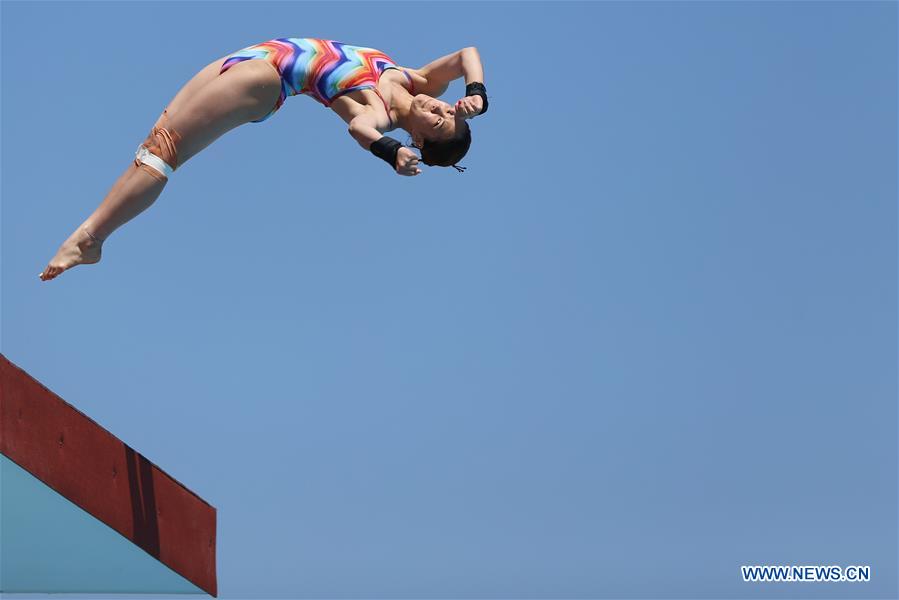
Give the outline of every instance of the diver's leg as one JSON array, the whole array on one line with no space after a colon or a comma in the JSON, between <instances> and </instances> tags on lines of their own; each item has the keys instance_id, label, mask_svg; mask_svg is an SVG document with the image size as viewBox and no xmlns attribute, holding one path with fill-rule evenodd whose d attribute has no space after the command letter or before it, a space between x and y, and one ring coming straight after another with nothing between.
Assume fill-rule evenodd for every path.
<instances>
[{"instance_id":1,"label":"diver's leg","mask_svg":"<svg viewBox=\"0 0 899 600\"><path fill-rule=\"evenodd\" d=\"M218 76L222 66L229 54L210 63L198 72L180 89L160 116L153 127L165 127L163 122L167 117L167 111L178 111L203 87ZM106 196L119 194L123 185L137 169L127 168L115 183ZM131 161L132 166L135 161Z\"/></svg>"},{"instance_id":2,"label":"diver's leg","mask_svg":"<svg viewBox=\"0 0 899 600\"><path fill-rule=\"evenodd\" d=\"M183 103L172 102L157 122L144 145L171 168L176 169L227 131L268 114L280 96L280 76L270 64L259 59L239 63L182 99ZM66 240L40 276L42 280L52 279L67 269L79 264L90 264L99 261L102 243L113 231L148 208L160 194L168 179L167 175L146 164L138 164L137 159L126 171L93 214Z\"/></svg>"}]
</instances>

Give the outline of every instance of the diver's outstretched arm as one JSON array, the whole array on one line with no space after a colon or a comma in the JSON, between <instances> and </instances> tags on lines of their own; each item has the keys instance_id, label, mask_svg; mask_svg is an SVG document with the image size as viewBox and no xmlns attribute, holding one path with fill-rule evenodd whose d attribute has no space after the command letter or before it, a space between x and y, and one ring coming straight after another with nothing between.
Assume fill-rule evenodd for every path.
<instances>
[{"instance_id":1,"label":"diver's outstretched arm","mask_svg":"<svg viewBox=\"0 0 899 600\"><path fill-rule=\"evenodd\" d=\"M463 76L466 84L477 82L484 83L484 75L482 63L477 48L470 46L437 59L415 71L428 82L421 92L434 97L438 97L445 92L450 82Z\"/></svg>"}]
</instances>

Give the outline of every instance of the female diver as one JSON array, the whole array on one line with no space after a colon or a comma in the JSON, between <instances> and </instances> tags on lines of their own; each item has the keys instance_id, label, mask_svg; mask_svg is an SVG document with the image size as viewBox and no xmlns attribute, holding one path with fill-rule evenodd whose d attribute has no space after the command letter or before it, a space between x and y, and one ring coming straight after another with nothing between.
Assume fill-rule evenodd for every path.
<instances>
[{"instance_id":1,"label":"female diver","mask_svg":"<svg viewBox=\"0 0 899 600\"><path fill-rule=\"evenodd\" d=\"M172 99L136 153L134 161L118 179L98 208L62 245L39 277L46 282L78 264L92 264L100 261L102 244L111 233L149 207L159 196L171 173L222 135L241 124L263 122L277 111L288 96L307 94L338 114L348 125L348 131L361 147L386 161L400 176L420 175L419 161L432 166L454 166L466 153L472 140L467 120L488 110L482 63L476 48L468 47L435 60L418 69L402 68L380 50L313 38L279 38L248 47L214 61L195 75ZM464 76L467 95L452 105L437 99L447 89L449 82ZM400 127L408 133L422 157L383 133Z\"/></svg>"}]
</instances>

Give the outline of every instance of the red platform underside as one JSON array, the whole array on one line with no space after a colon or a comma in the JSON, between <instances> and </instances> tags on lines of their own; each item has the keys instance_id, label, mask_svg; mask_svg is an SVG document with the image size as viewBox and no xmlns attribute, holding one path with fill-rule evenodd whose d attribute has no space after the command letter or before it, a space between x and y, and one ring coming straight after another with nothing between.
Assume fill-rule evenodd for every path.
<instances>
[{"instance_id":1,"label":"red platform underside","mask_svg":"<svg viewBox=\"0 0 899 600\"><path fill-rule=\"evenodd\" d=\"M0 452L70 501L114 529L179 574L213 596L217 595L215 550L216 546L216 509L95 422L56 395L0 354Z\"/></svg>"}]
</instances>

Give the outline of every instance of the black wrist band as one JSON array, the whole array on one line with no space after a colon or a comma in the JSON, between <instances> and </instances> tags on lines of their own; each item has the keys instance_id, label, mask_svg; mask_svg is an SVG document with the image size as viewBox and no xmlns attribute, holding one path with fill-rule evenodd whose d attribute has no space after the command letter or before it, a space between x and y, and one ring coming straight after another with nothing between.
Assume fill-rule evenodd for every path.
<instances>
[{"instance_id":1,"label":"black wrist band","mask_svg":"<svg viewBox=\"0 0 899 600\"><path fill-rule=\"evenodd\" d=\"M466 85L466 96L470 96L477 95L481 97L483 101L483 106L481 110L478 114L480 115L486 113L488 106L488 101L484 84L479 82L473 82Z\"/></svg>"},{"instance_id":2,"label":"black wrist band","mask_svg":"<svg viewBox=\"0 0 899 600\"><path fill-rule=\"evenodd\" d=\"M379 157L386 161L393 169L396 169L396 161L398 150L403 146L400 142L388 136L384 136L379 139L370 145L370 150L374 155Z\"/></svg>"}]
</instances>

